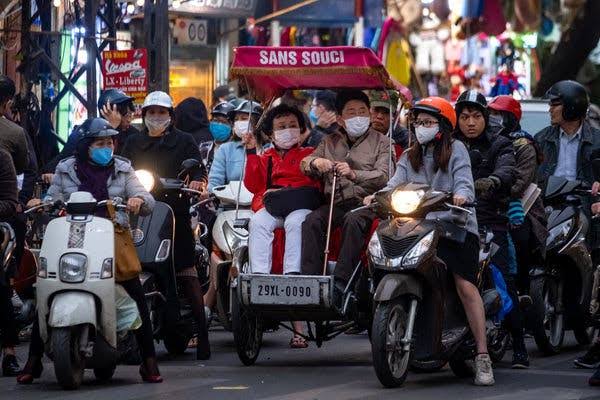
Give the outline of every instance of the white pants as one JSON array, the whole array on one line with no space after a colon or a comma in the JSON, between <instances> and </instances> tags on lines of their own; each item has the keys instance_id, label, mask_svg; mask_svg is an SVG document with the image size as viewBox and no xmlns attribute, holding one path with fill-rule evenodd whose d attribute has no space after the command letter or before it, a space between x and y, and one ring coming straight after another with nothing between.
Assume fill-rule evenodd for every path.
<instances>
[{"instance_id":1,"label":"white pants","mask_svg":"<svg viewBox=\"0 0 600 400\"><path fill-rule=\"evenodd\" d=\"M253 273L261 273L270 274L272 265L272 247L274 236L274 230L278 228L285 228L285 250L283 264L283 274L301 272L301 254L302 224L306 217L312 210L302 209L294 211L288 215L285 219L273 217L264 207L252 216L249 226L249 252L250 268Z\"/></svg>"}]
</instances>

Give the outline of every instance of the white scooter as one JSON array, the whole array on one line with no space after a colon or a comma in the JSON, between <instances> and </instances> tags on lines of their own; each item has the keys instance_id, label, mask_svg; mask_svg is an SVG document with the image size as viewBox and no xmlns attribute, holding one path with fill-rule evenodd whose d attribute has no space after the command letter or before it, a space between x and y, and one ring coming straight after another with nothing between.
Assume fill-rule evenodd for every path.
<instances>
[{"instance_id":1,"label":"white scooter","mask_svg":"<svg viewBox=\"0 0 600 400\"><path fill-rule=\"evenodd\" d=\"M216 303L219 320L226 330L231 330L231 292L229 288L230 278L230 269L235 250L248 244L248 231L236 225L236 219L249 219L254 214L250 208L253 198L253 194L247 190L241 181L232 181L225 185L218 186L213 189L213 194L218 203L217 217L212 230L213 248L210 259L210 268L216 275L217 299Z\"/></svg>"},{"instance_id":2,"label":"white scooter","mask_svg":"<svg viewBox=\"0 0 600 400\"><path fill-rule=\"evenodd\" d=\"M40 253L40 261L36 289L40 333L45 345L45 351L53 361L57 381L65 389L77 389L81 384L85 368L93 368L96 378L106 381L112 377L118 361L117 338L127 336L117 332L116 287L114 277L114 261L115 255L113 222L107 219L94 216L97 208L106 207L107 201L97 202L89 192L74 192L66 204L67 215L50 221L47 227ZM115 208L120 210L125 208L120 199L114 199Z\"/></svg>"}]
</instances>

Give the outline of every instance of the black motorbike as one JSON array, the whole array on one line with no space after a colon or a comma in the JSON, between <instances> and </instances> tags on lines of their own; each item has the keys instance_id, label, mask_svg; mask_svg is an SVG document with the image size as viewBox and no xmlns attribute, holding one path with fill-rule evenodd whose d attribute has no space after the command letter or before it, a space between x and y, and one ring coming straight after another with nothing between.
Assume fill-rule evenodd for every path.
<instances>
[{"instance_id":1,"label":"black motorbike","mask_svg":"<svg viewBox=\"0 0 600 400\"><path fill-rule=\"evenodd\" d=\"M402 385L407 376L411 359L425 363L435 361L448 362L453 372L460 377L473 376L473 370L468 361L476 355L475 341L470 331L461 301L456 291L452 274L447 271L445 264L436 254L437 244L441 237L463 243L467 233L465 228L470 209L451 205L453 194L431 190L426 185L406 184L394 190L376 194L374 208L383 218L369 244L369 258L373 271L373 284L376 289L373 298L375 310L372 327L372 352L375 371L381 383L388 388ZM501 307L501 299L491 279L489 261L496 248L491 241L491 235L484 231L483 243L478 274L478 285L485 305L488 351L497 359L502 358L506 347L506 336L494 319ZM451 211L445 218L426 219L429 214L438 211Z\"/></svg>"},{"instance_id":2,"label":"black motorbike","mask_svg":"<svg viewBox=\"0 0 600 400\"><path fill-rule=\"evenodd\" d=\"M589 344L591 339L590 322L590 305L594 274L591 250L587 240L590 229L589 202L590 190L580 181L570 181L564 178L551 176L548 181L543 199L548 217L548 228L549 234L546 244L546 259L544 265L531 271L530 295L533 303L529 310L528 324L538 347L545 355L557 354L561 349L566 330L573 330L576 340L581 344Z\"/></svg>"},{"instance_id":3,"label":"black motorbike","mask_svg":"<svg viewBox=\"0 0 600 400\"><path fill-rule=\"evenodd\" d=\"M175 270L174 255L177 248L174 238L175 216L171 206L158 200L151 215L131 219L131 228L133 240L142 265L142 272L140 279L145 292L151 317L155 339L163 341L168 352L175 355L182 354L186 351L189 342L197 330L196 321L193 315L191 306L178 286ZM197 195L201 193L185 187L183 179L175 179L159 178L146 171L136 171L137 177L155 197ZM196 230L195 263L201 282L208 282L208 251L202 244L200 240L207 228L198 226ZM181 167L180 177L188 174L200 164L195 160L185 160ZM199 206L201 202L193 207Z\"/></svg>"}]
</instances>

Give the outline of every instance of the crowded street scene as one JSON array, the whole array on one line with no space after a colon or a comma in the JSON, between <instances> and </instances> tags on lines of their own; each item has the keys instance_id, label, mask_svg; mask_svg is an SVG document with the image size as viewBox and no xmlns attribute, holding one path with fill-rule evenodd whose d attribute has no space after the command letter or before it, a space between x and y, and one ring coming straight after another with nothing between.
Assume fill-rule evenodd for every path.
<instances>
[{"instance_id":1,"label":"crowded street scene","mask_svg":"<svg viewBox=\"0 0 600 400\"><path fill-rule=\"evenodd\" d=\"M0 0L0 400L89 399L410 399L559 400L600 399L600 5L591 0Z\"/></svg>"}]
</instances>

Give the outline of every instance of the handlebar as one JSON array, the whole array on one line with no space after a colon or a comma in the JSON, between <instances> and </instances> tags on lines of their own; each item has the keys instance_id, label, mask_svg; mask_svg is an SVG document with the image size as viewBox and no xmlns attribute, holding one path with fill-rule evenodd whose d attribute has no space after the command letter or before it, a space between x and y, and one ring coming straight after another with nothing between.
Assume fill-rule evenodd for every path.
<instances>
[{"instance_id":1,"label":"handlebar","mask_svg":"<svg viewBox=\"0 0 600 400\"><path fill-rule=\"evenodd\" d=\"M58 201L50 202L45 202L40 204L36 206L34 206L24 211L24 214L27 215L34 212L35 211L48 207L52 207L54 209L61 208L65 206L65 203L61 200L56 200Z\"/></svg>"}]
</instances>

